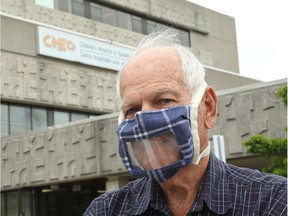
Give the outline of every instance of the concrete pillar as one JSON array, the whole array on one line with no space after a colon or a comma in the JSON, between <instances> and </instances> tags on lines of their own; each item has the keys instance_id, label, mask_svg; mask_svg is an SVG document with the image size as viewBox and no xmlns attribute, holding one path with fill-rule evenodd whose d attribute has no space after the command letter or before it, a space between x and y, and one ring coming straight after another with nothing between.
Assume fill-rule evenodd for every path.
<instances>
[{"instance_id":1,"label":"concrete pillar","mask_svg":"<svg viewBox=\"0 0 288 216\"><path fill-rule=\"evenodd\" d=\"M107 192L117 189L118 189L128 183L130 181L126 178L128 177L122 176L110 176L105 183L106 191Z\"/></svg>"}]
</instances>

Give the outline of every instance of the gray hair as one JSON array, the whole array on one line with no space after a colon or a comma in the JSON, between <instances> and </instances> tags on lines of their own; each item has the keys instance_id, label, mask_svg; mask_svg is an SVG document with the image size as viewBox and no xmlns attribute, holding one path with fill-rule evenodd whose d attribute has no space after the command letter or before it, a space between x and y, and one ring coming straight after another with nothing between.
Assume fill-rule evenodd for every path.
<instances>
[{"instance_id":1,"label":"gray hair","mask_svg":"<svg viewBox=\"0 0 288 216\"><path fill-rule=\"evenodd\" d=\"M120 103L120 83L122 75L123 70L130 60L134 58L138 54L143 51L150 48L157 47L170 47L175 48L179 56L182 66L183 77L186 85L191 94L195 93L198 89L205 81L204 79L205 75L205 70L203 66L199 61L194 55L191 50L181 44L181 39L179 33L174 29L170 28L164 31L156 30L150 34L144 37L140 43L132 56L119 72L118 74L116 86L117 94L117 98Z\"/></svg>"}]
</instances>

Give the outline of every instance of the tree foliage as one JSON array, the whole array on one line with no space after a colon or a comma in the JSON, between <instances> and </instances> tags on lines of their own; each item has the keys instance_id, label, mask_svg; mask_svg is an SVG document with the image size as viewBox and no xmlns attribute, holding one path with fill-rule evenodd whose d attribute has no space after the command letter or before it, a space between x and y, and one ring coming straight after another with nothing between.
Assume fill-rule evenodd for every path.
<instances>
[{"instance_id":1,"label":"tree foliage","mask_svg":"<svg viewBox=\"0 0 288 216\"><path fill-rule=\"evenodd\" d=\"M247 153L255 154L260 156L261 157L266 159L270 159L272 155L273 156L276 156L268 167L263 168L262 171L279 175L286 177L287 177L287 139L266 137L266 136L261 135L255 135L250 138L243 143L247 148ZM283 101L286 107L287 107L287 85L286 85L282 87L276 92L276 96L280 97ZM286 130L287 132L287 127Z\"/></svg>"},{"instance_id":2,"label":"tree foliage","mask_svg":"<svg viewBox=\"0 0 288 216\"><path fill-rule=\"evenodd\" d=\"M283 86L279 89L278 90L276 93L276 97L277 96L282 99L286 107L287 107L287 85L286 85L284 86Z\"/></svg>"},{"instance_id":3,"label":"tree foliage","mask_svg":"<svg viewBox=\"0 0 288 216\"><path fill-rule=\"evenodd\" d=\"M279 175L287 177L287 139L273 138L267 137L260 135L256 135L251 137L251 138L244 142L244 144L247 148L247 153L255 154L260 156L261 157L266 159L270 159L272 155L273 156L276 156L276 159L272 160L271 164L267 167L263 168L263 170L262 171Z\"/></svg>"}]
</instances>

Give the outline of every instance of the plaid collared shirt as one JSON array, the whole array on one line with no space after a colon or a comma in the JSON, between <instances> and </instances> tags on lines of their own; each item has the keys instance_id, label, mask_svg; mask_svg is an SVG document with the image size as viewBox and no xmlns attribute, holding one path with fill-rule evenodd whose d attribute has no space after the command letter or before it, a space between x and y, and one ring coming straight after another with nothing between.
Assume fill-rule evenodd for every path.
<instances>
[{"instance_id":1,"label":"plaid collared shirt","mask_svg":"<svg viewBox=\"0 0 288 216\"><path fill-rule=\"evenodd\" d=\"M188 215L239 215L243 216L258 215L278 216L287 215L287 179L279 176L261 173L255 170L241 168L222 163L212 153L208 167L201 184L195 201ZM94 199L86 211L83 216L103 215L107 216L141 215L153 216L164 215L173 215L165 201L163 193L157 183L148 178L140 178L129 183L118 190L104 194Z\"/></svg>"}]
</instances>

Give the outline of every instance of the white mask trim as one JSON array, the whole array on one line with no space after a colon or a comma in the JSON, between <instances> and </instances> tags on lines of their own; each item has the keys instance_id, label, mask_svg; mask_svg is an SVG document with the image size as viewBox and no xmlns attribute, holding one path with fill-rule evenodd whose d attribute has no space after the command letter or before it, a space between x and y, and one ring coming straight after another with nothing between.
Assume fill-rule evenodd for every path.
<instances>
[{"instance_id":1,"label":"white mask trim","mask_svg":"<svg viewBox=\"0 0 288 216\"><path fill-rule=\"evenodd\" d=\"M192 133L194 149L194 154L192 162L192 164L196 164L197 165L202 157L204 157L204 153L205 155L207 150L209 155L210 151L210 148L207 147L202 153L201 155L200 152L200 140L198 132L198 108L200 104L204 94L207 86L206 82L203 82L203 83L199 88L196 93L192 96L192 99L190 104L191 110L190 114L191 122Z\"/></svg>"}]
</instances>

